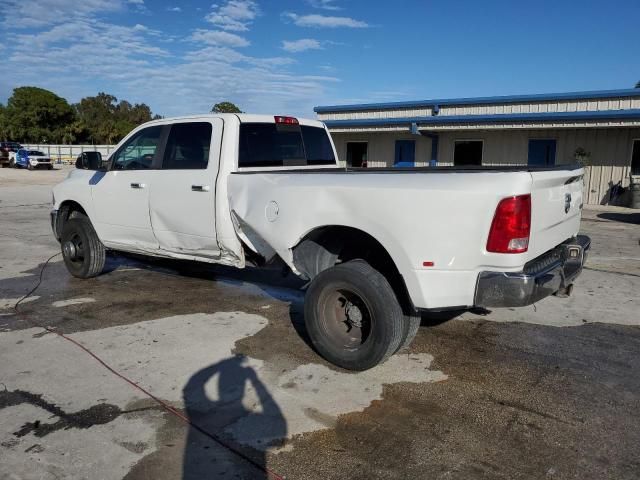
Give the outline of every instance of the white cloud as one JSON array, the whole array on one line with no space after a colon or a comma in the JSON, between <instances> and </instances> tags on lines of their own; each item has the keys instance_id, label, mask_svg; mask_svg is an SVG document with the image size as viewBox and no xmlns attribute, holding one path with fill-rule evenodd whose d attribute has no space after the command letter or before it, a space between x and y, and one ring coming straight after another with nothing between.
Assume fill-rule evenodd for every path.
<instances>
[{"instance_id":1,"label":"white cloud","mask_svg":"<svg viewBox=\"0 0 640 480\"><path fill-rule=\"evenodd\" d=\"M235 34L218 30L210 30L198 29L191 35L190 40L203 43L209 45L213 45L235 47L246 47L250 45L250 42L245 38Z\"/></svg>"},{"instance_id":2,"label":"white cloud","mask_svg":"<svg viewBox=\"0 0 640 480\"><path fill-rule=\"evenodd\" d=\"M301 39L293 41L286 41L286 40L282 42L282 49L286 51L294 53L301 52L308 50L318 50L323 48L321 44L318 40L312 39Z\"/></svg>"},{"instance_id":3,"label":"white cloud","mask_svg":"<svg viewBox=\"0 0 640 480\"><path fill-rule=\"evenodd\" d=\"M123 8L121 0L84 0L80 1L74 0L0 0L0 12L4 13L3 23L7 26L13 28L38 27L66 23L73 19L80 18L86 18L97 12L110 12L119 10Z\"/></svg>"},{"instance_id":4,"label":"white cloud","mask_svg":"<svg viewBox=\"0 0 640 480\"><path fill-rule=\"evenodd\" d=\"M341 10L341 7L335 5L335 0L305 0L308 4L315 8L327 10L333 10L331 11Z\"/></svg>"},{"instance_id":5,"label":"white cloud","mask_svg":"<svg viewBox=\"0 0 640 480\"><path fill-rule=\"evenodd\" d=\"M127 0L127 3L135 5L142 5L144 4L144 0Z\"/></svg>"},{"instance_id":6,"label":"white cloud","mask_svg":"<svg viewBox=\"0 0 640 480\"><path fill-rule=\"evenodd\" d=\"M241 53L239 49L247 40L236 34L219 30L195 30L174 38L182 41L175 47L162 41L167 34L139 23L132 26L118 25L102 21L94 14L42 28L36 32L15 32L3 51L3 66L9 71L20 71L20 76L0 77L0 97L7 97L14 87L31 84L49 89L73 102L79 101L81 97L104 91L129 101L146 103L157 113L168 116L210 111L212 103L228 98L246 111L258 113L287 113L300 116L313 116L312 109L339 80L331 75L308 75L288 56L260 56Z\"/></svg>"},{"instance_id":7,"label":"white cloud","mask_svg":"<svg viewBox=\"0 0 640 480\"><path fill-rule=\"evenodd\" d=\"M177 6L175 7L169 7L168 6L167 11L174 12L180 12L182 11L181 7Z\"/></svg>"},{"instance_id":8,"label":"white cloud","mask_svg":"<svg viewBox=\"0 0 640 480\"><path fill-rule=\"evenodd\" d=\"M289 12L283 13L283 18L291 20L295 25L303 27L330 28L346 27L349 28L366 28L369 26L366 22L347 17L326 16L317 14L301 15Z\"/></svg>"},{"instance_id":9,"label":"white cloud","mask_svg":"<svg viewBox=\"0 0 640 480\"><path fill-rule=\"evenodd\" d=\"M239 31L247 31L255 18L259 15L260 11L256 2L252 0L229 0L222 6L214 4L212 6L213 11L205 17L209 22L224 30Z\"/></svg>"}]
</instances>

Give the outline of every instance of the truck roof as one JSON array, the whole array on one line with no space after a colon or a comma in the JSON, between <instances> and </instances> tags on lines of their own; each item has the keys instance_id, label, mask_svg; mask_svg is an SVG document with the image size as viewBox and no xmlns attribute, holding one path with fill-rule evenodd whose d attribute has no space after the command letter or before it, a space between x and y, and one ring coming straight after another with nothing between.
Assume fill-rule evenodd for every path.
<instances>
[{"instance_id":1,"label":"truck roof","mask_svg":"<svg viewBox=\"0 0 640 480\"><path fill-rule=\"evenodd\" d=\"M174 117L170 117L149 121L143 125L165 124L175 123L187 120L204 120L210 118L235 119L235 118L239 119L241 123L275 123L275 115L256 114L240 113L241 114L225 113L206 113L200 114ZM299 124L309 126L324 128L324 124L320 121L306 118L294 117L298 120Z\"/></svg>"}]
</instances>

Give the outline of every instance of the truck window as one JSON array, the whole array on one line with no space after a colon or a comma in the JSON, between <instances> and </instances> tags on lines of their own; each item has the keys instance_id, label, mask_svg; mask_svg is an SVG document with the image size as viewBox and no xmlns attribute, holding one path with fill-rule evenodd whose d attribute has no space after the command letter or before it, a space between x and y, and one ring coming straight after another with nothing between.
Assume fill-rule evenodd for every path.
<instances>
[{"instance_id":1,"label":"truck window","mask_svg":"<svg viewBox=\"0 0 640 480\"><path fill-rule=\"evenodd\" d=\"M212 125L207 122L190 122L192 123L173 124L169 133L162 165L162 169L206 169L208 164L210 147L212 132Z\"/></svg>"},{"instance_id":2,"label":"truck window","mask_svg":"<svg viewBox=\"0 0 640 480\"><path fill-rule=\"evenodd\" d=\"M306 153L307 163L310 165L335 165L335 159L332 146L327 133L325 129L316 127L306 126L302 125L301 128L304 145Z\"/></svg>"},{"instance_id":3,"label":"truck window","mask_svg":"<svg viewBox=\"0 0 640 480\"><path fill-rule=\"evenodd\" d=\"M117 170L134 170L147 169L151 168L160 139L162 130L162 126L155 126L146 128L138 132L122 146L114 156L113 160L112 169Z\"/></svg>"},{"instance_id":4,"label":"truck window","mask_svg":"<svg viewBox=\"0 0 640 480\"><path fill-rule=\"evenodd\" d=\"M327 133L323 128L293 125L279 125L268 123L243 123L240 127L239 167L267 167L335 164L335 159Z\"/></svg>"}]
</instances>

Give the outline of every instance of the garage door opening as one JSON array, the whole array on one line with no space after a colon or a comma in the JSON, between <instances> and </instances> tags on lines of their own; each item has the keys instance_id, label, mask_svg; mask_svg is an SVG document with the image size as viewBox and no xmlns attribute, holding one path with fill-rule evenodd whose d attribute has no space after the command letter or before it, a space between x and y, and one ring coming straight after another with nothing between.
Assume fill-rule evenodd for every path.
<instances>
[{"instance_id":1,"label":"garage door opening","mask_svg":"<svg viewBox=\"0 0 640 480\"><path fill-rule=\"evenodd\" d=\"M483 140L456 140L454 146L454 166L465 166L472 165L481 166L482 164L483 148Z\"/></svg>"},{"instance_id":2,"label":"garage door opening","mask_svg":"<svg viewBox=\"0 0 640 480\"><path fill-rule=\"evenodd\" d=\"M632 151L631 172L632 175L640 175L640 138L633 141Z\"/></svg>"},{"instance_id":3,"label":"garage door opening","mask_svg":"<svg viewBox=\"0 0 640 480\"><path fill-rule=\"evenodd\" d=\"M347 142L347 154L346 163L348 167L353 167L360 168L367 167L367 154L368 146L367 142Z\"/></svg>"}]
</instances>

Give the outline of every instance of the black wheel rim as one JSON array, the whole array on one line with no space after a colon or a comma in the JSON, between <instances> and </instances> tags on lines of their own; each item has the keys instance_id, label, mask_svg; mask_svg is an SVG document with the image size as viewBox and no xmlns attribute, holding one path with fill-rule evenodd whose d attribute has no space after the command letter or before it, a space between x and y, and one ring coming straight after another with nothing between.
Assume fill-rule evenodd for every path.
<instances>
[{"instance_id":1,"label":"black wheel rim","mask_svg":"<svg viewBox=\"0 0 640 480\"><path fill-rule=\"evenodd\" d=\"M64 242L62 247L65 258L75 266L81 266L84 262L85 258L84 251L84 245L81 237L75 232L71 237Z\"/></svg>"},{"instance_id":2,"label":"black wheel rim","mask_svg":"<svg viewBox=\"0 0 640 480\"><path fill-rule=\"evenodd\" d=\"M319 301L320 325L321 330L333 345L350 350L356 349L366 343L370 336L372 324L371 310L364 299L358 294L348 288L334 288L326 290Z\"/></svg>"}]
</instances>

